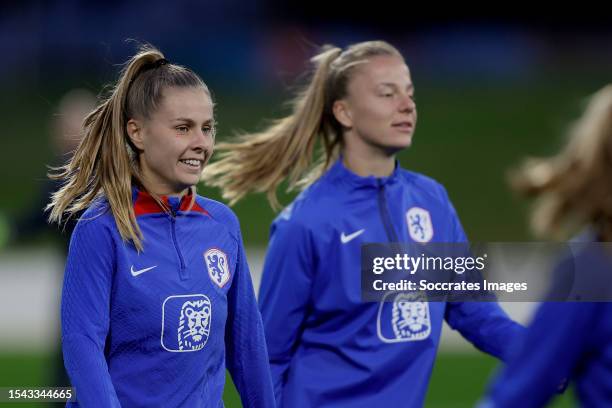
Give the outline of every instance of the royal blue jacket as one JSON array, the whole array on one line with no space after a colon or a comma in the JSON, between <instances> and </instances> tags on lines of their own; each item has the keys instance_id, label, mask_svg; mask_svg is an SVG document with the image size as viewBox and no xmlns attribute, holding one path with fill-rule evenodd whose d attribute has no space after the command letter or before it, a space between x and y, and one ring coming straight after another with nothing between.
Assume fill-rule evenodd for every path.
<instances>
[{"instance_id":1,"label":"royal blue jacket","mask_svg":"<svg viewBox=\"0 0 612 408\"><path fill-rule=\"evenodd\" d=\"M133 245L123 241L106 201L101 200L87 210L78 223L71 240L63 287L61 311L63 352L66 368L79 401L68 406L95 407L221 407L227 365L245 406L268 408L275 405L262 323L255 298L237 218L224 204L198 196L192 209L186 212L191 196L163 198L172 212L164 212L147 193L133 189L133 199L137 222L143 234L144 251L138 253Z\"/></svg>"},{"instance_id":2,"label":"royal blue jacket","mask_svg":"<svg viewBox=\"0 0 612 408\"><path fill-rule=\"evenodd\" d=\"M407 329L397 317L398 301L375 303L361 302L360 245L369 242L465 242L466 238L456 213L443 187L430 178L396 167L391 176L384 178L360 177L349 171L339 159L328 172L306 190L278 216L271 228L271 238L265 262L259 299L266 335L277 404L283 407L371 407L388 406L419 407L423 405L430 376L437 351L444 319L478 348L500 358L505 358L512 342L523 333L523 328L509 319L497 303L475 303L415 302L414 306L420 315Z\"/></svg>"},{"instance_id":3,"label":"royal blue jacket","mask_svg":"<svg viewBox=\"0 0 612 408\"><path fill-rule=\"evenodd\" d=\"M583 407L612 407L612 302L592 302L543 302L539 307L515 355L498 373L496 378L489 388L488 396L479 406L500 408L519 407L531 408L544 406L558 391L561 383L574 382L576 396ZM556 269L550 292L561 293L554 288L573 281L575 285L569 292L569 299L576 299L574 294L579 293L582 299L593 299L595 294L599 300L612 299L612 261L609 254L605 254L602 246L587 244L588 237L584 235L574 240L574 255L561 261ZM582 245L576 245L581 240Z\"/></svg>"}]
</instances>

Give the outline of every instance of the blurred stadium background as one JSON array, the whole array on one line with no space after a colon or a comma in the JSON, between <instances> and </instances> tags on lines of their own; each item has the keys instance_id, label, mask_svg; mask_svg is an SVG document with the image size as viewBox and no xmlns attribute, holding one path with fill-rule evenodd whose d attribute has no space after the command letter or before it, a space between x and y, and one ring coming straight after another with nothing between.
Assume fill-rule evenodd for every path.
<instances>
[{"instance_id":1,"label":"blurred stadium background","mask_svg":"<svg viewBox=\"0 0 612 408\"><path fill-rule=\"evenodd\" d=\"M97 94L115 77L120 65L135 49L127 39L150 42L161 49L169 60L192 67L203 77L215 95L220 141L238 131L256 129L284 112L283 104L317 46L330 42L342 46L369 39L385 39L401 49L410 66L415 84L419 119L413 147L399 156L404 166L436 178L446 186L472 241L515 241L532 239L525 220L527 204L510 195L503 180L506 170L527 155L548 155L560 145L562 132L579 111L585 98L612 78L612 24L601 20L552 22L446 17L439 20L379 13L329 11L323 2L313 1L298 7L279 1L248 1L178 2L171 7L159 0L129 2L29 1L2 5L0 16L0 81L2 88L0 112L4 135L0 140L0 244L0 386L48 386L54 384L59 333L58 316L64 249L53 228L15 227L20 221L42 210L46 165L57 162L50 137L60 97L73 88L85 88ZM471 407L477 401L497 364L446 328L426 407ZM274 215L261 195L253 195L234 207L241 221L254 279L258 282L270 224ZM527 323L534 304L504 304L513 317ZM241 406L234 389L228 385L225 397L227 407ZM571 394L557 400L555 407L571 406ZM200 186L201 193L219 200L219 192ZM282 194L283 202L288 203L292 195ZM328 10L324 19L319 11Z\"/></svg>"}]
</instances>

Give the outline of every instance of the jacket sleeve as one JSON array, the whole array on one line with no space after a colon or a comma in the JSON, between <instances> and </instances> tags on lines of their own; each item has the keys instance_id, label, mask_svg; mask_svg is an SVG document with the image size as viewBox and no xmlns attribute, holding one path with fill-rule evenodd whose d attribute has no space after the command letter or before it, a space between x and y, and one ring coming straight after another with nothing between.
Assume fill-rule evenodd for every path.
<instances>
[{"instance_id":1,"label":"jacket sleeve","mask_svg":"<svg viewBox=\"0 0 612 408\"><path fill-rule=\"evenodd\" d=\"M232 284L228 292L228 315L226 327L226 359L229 371L241 397L242 405L246 408L267 408L275 406L274 396L262 321L257 304L240 232L238 230L238 252L237 263Z\"/></svg>"},{"instance_id":2,"label":"jacket sleeve","mask_svg":"<svg viewBox=\"0 0 612 408\"><path fill-rule=\"evenodd\" d=\"M64 359L67 372L75 389L79 407L116 407L120 406L110 375L104 352L105 344L109 329L110 299L113 273L115 266L114 244L109 230L95 219L80 221L72 236L65 272L61 304L62 344Z\"/></svg>"},{"instance_id":3,"label":"jacket sleeve","mask_svg":"<svg viewBox=\"0 0 612 408\"><path fill-rule=\"evenodd\" d=\"M516 346L524 334L524 327L513 321L496 302L449 302L446 309L445 318L450 327L460 332L462 336L480 350L505 361L509 360Z\"/></svg>"},{"instance_id":4,"label":"jacket sleeve","mask_svg":"<svg viewBox=\"0 0 612 408\"><path fill-rule=\"evenodd\" d=\"M448 302L444 318L451 328L460 332L462 336L480 350L505 361L509 359L513 351L525 332L524 327L510 319L509 317L496 301L465 301L461 302ZM451 219L453 242L457 243L468 242L466 235L452 204L448 202Z\"/></svg>"},{"instance_id":5,"label":"jacket sleeve","mask_svg":"<svg viewBox=\"0 0 612 408\"><path fill-rule=\"evenodd\" d=\"M262 314L270 358L270 363L276 399L279 406L282 399L282 391L285 383L292 358L299 343L308 311L310 299L313 270L313 253L312 242L306 227L296 221L279 218L272 226L270 242L264 265L261 285L259 295L259 303Z\"/></svg>"},{"instance_id":6,"label":"jacket sleeve","mask_svg":"<svg viewBox=\"0 0 612 408\"><path fill-rule=\"evenodd\" d=\"M580 357L594 320L596 303L568 303L546 302L540 306L517 352L508 364L501 369L488 391L488 397L480 406L485 407L540 407L545 405L567 379L571 377L572 371Z\"/></svg>"}]
</instances>

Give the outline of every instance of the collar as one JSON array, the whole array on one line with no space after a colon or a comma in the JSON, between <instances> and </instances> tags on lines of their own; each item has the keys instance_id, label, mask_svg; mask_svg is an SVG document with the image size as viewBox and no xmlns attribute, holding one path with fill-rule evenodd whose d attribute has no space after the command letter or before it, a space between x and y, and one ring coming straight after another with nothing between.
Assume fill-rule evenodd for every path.
<instances>
[{"instance_id":1,"label":"collar","mask_svg":"<svg viewBox=\"0 0 612 408\"><path fill-rule=\"evenodd\" d=\"M377 177L372 175L364 177L360 176L353 172L344 165L342 160L344 156L340 155L340 156L328 172L330 177L341 180L357 188L364 187L373 187L377 188L381 186L391 184L398 180L400 172L399 160L395 159L395 166L393 171L388 177Z\"/></svg>"},{"instance_id":2,"label":"collar","mask_svg":"<svg viewBox=\"0 0 612 408\"><path fill-rule=\"evenodd\" d=\"M166 212L148 192L141 190L136 186L132 186L132 201L134 205L134 211L136 216L147 214L160 213L164 213ZM192 190L189 189L188 193L182 196L181 198L177 197L162 195L160 198L164 204L176 214L180 211L187 211L191 202L192 194ZM196 200L193 204L191 211L202 213L210 217L210 213L200 206Z\"/></svg>"}]
</instances>

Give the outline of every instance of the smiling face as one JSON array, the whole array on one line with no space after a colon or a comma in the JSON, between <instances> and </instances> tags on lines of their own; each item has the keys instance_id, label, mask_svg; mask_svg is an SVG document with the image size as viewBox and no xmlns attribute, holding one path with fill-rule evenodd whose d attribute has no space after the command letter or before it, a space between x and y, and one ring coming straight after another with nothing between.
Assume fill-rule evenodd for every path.
<instances>
[{"instance_id":1,"label":"smiling face","mask_svg":"<svg viewBox=\"0 0 612 408\"><path fill-rule=\"evenodd\" d=\"M334 114L345 130L344 138L346 144L356 144L364 145L371 149L381 150L388 154L393 154L411 145L417 118L416 106L414 99L414 89L409 69L401 57L393 55L383 55L368 58L368 61L356 67L348 82L346 97L334 103Z\"/></svg>"},{"instance_id":2,"label":"smiling face","mask_svg":"<svg viewBox=\"0 0 612 408\"><path fill-rule=\"evenodd\" d=\"M214 133L213 103L207 91L200 87L170 87L164 89L159 107L145 119L130 119L127 124L127 131L130 138L139 151L139 164L146 188L156 194L173 195L181 194L185 189L198 183L204 166L213 153Z\"/></svg>"}]
</instances>

